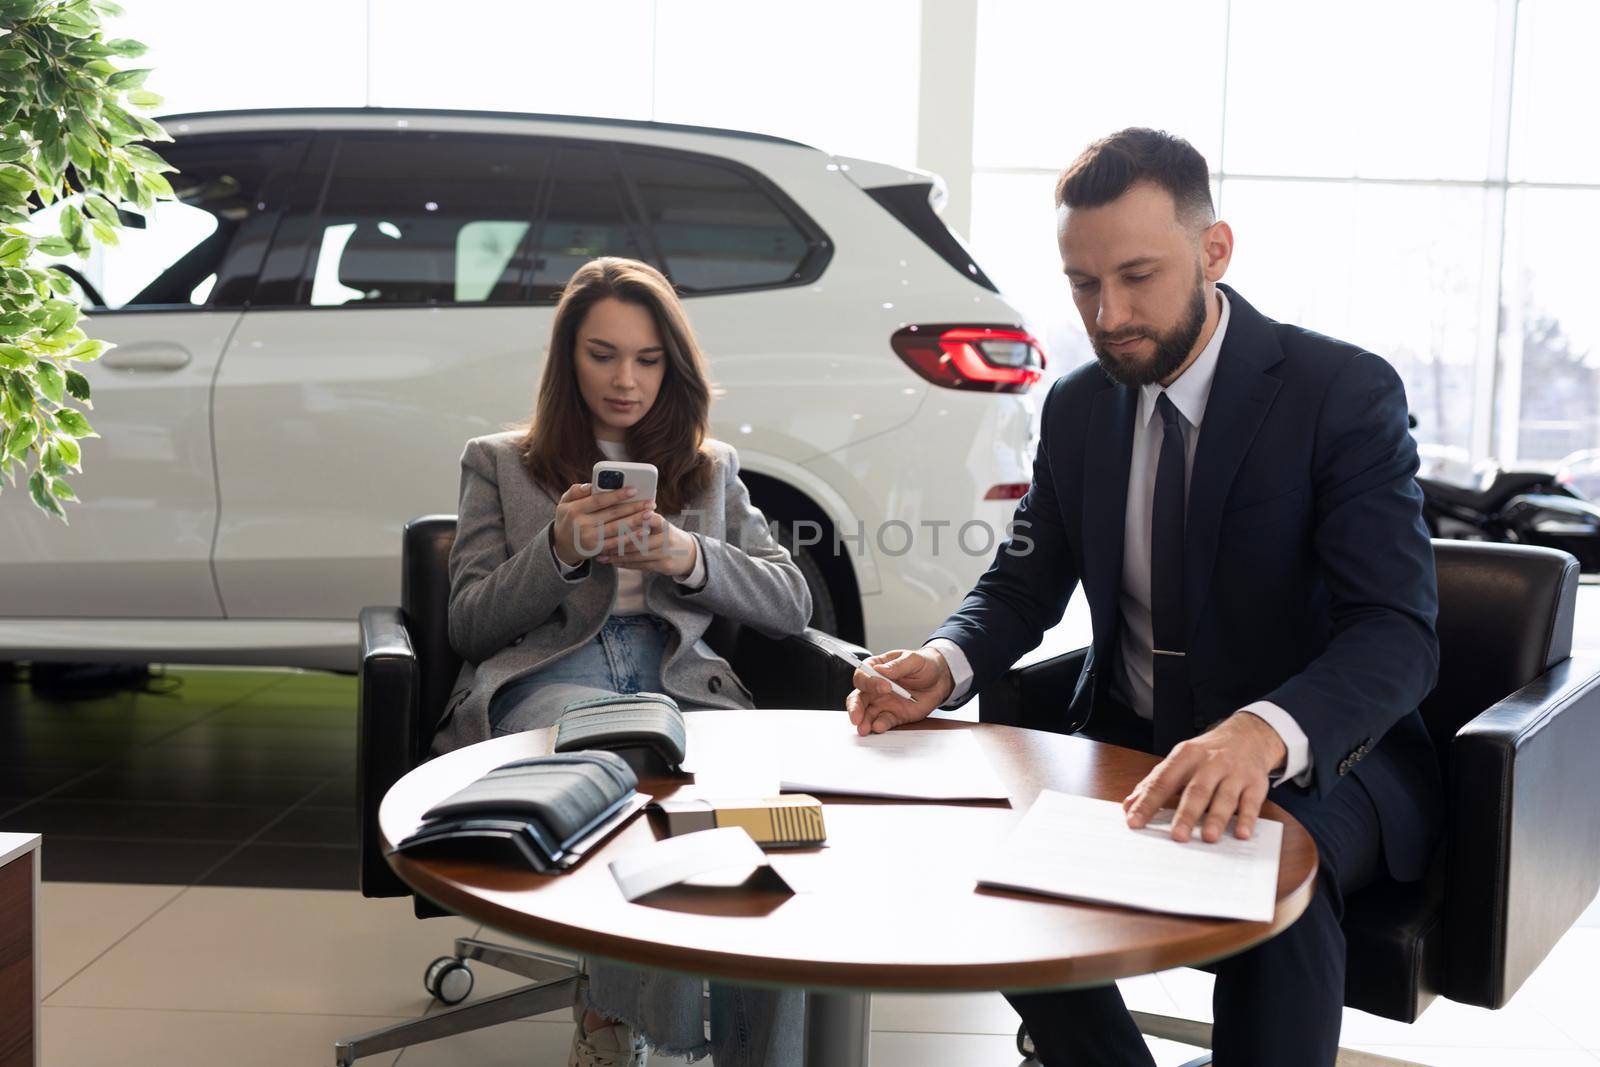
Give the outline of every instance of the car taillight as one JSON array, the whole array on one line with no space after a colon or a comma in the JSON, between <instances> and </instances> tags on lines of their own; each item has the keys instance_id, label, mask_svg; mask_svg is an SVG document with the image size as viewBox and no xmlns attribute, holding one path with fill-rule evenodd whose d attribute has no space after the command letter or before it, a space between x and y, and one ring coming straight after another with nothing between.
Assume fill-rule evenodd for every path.
<instances>
[{"instance_id":1,"label":"car taillight","mask_svg":"<svg viewBox=\"0 0 1600 1067\"><path fill-rule=\"evenodd\" d=\"M915 325L899 329L890 339L893 349L915 372L933 384L954 389L1014 393L1025 392L1037 382L1045 365L1045 357L1036 339L1025 331L1011 327Z\"/></svg>"},{"instance_id":2,"label":"car taillight","mask_svg":"<svg viewBox=\"0 0 1600 1067\"><path fill-rule=\"evenodd\" d=\"M1030 483L1004 483L991 486L986 492L983 499L988 500L1017 500L1025 496Z\"/></svg>"}]
</instances>

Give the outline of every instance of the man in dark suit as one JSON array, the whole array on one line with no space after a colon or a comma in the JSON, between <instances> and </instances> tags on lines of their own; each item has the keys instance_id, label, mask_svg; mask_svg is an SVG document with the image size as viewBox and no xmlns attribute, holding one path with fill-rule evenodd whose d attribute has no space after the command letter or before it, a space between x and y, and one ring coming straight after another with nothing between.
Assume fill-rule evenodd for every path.
<instances>
[{"instance_id":1,"label":"man in dark suit","mask_svg":"<svg viewBox=\"0 0 1600 1067\"><path fill-rule=\"evenodd\" d=\"M1216 966L1214 1049L1218 1067L1334 1064L1340 1024L1346 950L1339 924L1345 895L1380 878L1421 878L1440 831L1442 796L1436 759L1416 706L1434 685L1437 665L1435 568L1414 477L1418 463L1401 382L1386 361L1360 348L1266 318L1220 281L1231 259L1233 232L1214 216L1206 162L1187 142L1156 131L1130 128L1091 145L1057 183L1058 237L1066 276L1099 360L1057 380L1046 397L1032 483L1015 514L1018 529L962 604L921 649L882 653L870 662L913 694L910 702L891 694L887 683L858 671L847 708L860 733L880 732L963 702L999 677L1061 618L1073 588L1082 581L1093 617L1094 646L1072 694L1062 693L1062 726L1165 757L1124 802L1129 826L1141 827L1162 807L1175 805L1173 837L1250 836L1265 797L1291 811L1316 841L1321 861L1317 892L1303 917L1276 938ZM1154 1063L1114 987L1010 996L1046 1064L1076 1067Z\"/></svg>"}]
</instances>

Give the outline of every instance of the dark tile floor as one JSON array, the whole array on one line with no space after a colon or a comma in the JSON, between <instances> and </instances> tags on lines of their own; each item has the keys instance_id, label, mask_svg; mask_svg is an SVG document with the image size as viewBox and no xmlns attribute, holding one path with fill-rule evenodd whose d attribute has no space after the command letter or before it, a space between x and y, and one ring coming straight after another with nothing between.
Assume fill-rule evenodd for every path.
<instances>
[{"instance_id":1,"label":"dark tile floor","mask_svg":"<svg viewBox=\"0 0 1600 1067\"><path fill-rule=\"evenodd\" d=\"M354 889L357 884L355 781L355 679L308 672L175 668L146 692L122 692L90 699L47 700L35 695L24 680L0 680L0 830L44 833L45 880Z\"/></svg>"}]
</instances>

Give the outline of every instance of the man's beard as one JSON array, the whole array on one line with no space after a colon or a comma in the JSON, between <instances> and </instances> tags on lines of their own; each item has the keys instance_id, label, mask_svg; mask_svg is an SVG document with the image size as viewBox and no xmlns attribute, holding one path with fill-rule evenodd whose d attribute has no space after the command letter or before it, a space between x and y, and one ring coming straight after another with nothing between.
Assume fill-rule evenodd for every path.
<instances>
[{"instance_id":1,"label":"man's beard","mask_svg":"<svg viewBox=\"0 0 1600 1067\"><path fill-rule=\"evenodd\" d=\"M1184 317L1172 330L1160 334L1143 328L1115 338L1098 331L1091 341L1101 369L1115 383L1130 386L1140 386L1161 382L1176 373L1188 357L1204 326L1207 310L1203 279L1199 275ZM1155 353L1149 360L1134 362L1120 357L1108 347L1111 340L1126 341L1136 337L1147 337L1155 342Z\"/></svg>"}]
</instances>

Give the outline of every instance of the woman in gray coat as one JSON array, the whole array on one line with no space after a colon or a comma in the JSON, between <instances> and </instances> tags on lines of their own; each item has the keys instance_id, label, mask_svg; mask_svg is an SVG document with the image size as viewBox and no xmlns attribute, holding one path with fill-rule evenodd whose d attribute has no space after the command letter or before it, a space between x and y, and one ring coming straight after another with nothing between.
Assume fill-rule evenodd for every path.
<instances>
[{"instance_id":1,"label":"woman in gray coat","mask_svg":"<svg viewBox=\"0 0 1600 1067\"><path fill-rule=\"evenodd\" d=\"M722 615L776 637L801 631L812 608L803 576L748 498L733 448L708 437L709 386L704 359L671 283L646 263L610 257L592 261L576 271L559 302L534 414L527 429L473 439L463 453L457 540L451 553L450 639L465 663L434 742L440 752L500 734L550 726L571 700L607 693L666 692L686 709L752 707L749 690L701 638L713 616ZM638 1067L652 1049L696 1059L711 1051L717 1067L784 1067L801 1062L804 996L798 991L757 990L712 983L712 1039L703 1038L700 981L594 961L579 1005L569 1067ZM586 481L596 460L651 462L659 471L655 500L631 499L630 490L600 491Z\"/></svg>"}]
</instances>

